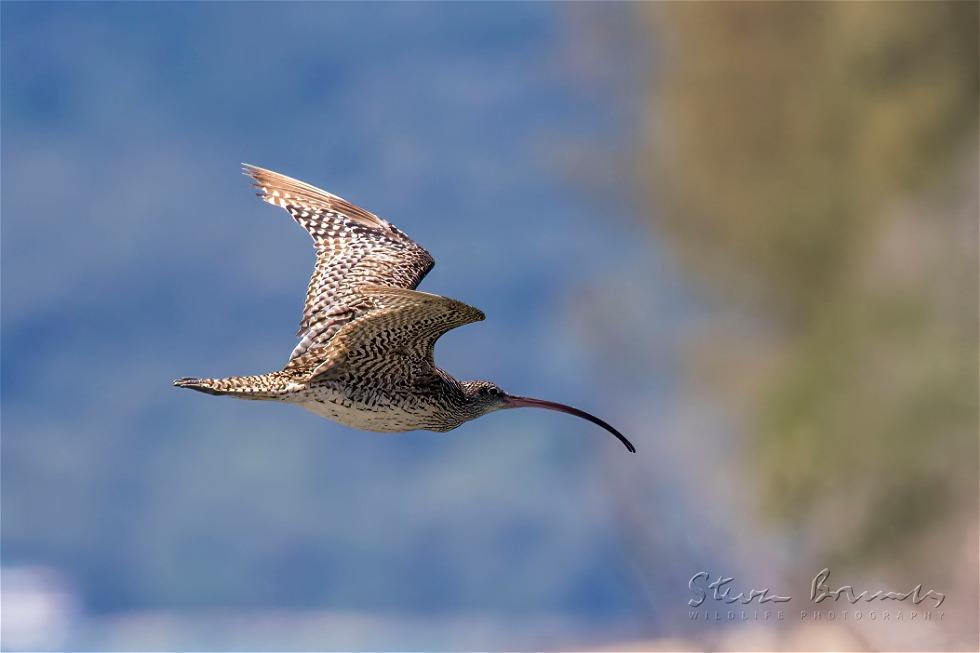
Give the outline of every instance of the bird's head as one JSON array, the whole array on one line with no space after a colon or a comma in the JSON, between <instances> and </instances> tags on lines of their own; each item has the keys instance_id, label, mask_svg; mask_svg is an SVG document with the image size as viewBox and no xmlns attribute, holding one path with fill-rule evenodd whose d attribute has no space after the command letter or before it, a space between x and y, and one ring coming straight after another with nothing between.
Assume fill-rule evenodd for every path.
<instances>
[{"instance_id":1,"label":"bird's head","mask_svg":"<svg viewBox=\"0 0 980 653\"><path fill-rule=\"evenodd\" d=\"M477 417L499 409L505 408L506 398L508 397L499 386L489 381L478 380L462 382L462 385L466 399L467 406Z\"/></svg>"},{"instance_id":2,"label":"bird's head","mask_svg":"<svg viewBox=\"0 0 980 653\"><path fill-rule=\"evenodd\" d=\"M567 413L581 418L598 425L608 431L621 441L630 452L636 452L635 448L625 436L606 422L595 416L574 407L554 402L528 397L509 395L493 382L480 380L462 382L462 386L466 400L466 407L473 415L472 419L497 410L524 407L542 408Z\"/></svg>"}]
</instances>

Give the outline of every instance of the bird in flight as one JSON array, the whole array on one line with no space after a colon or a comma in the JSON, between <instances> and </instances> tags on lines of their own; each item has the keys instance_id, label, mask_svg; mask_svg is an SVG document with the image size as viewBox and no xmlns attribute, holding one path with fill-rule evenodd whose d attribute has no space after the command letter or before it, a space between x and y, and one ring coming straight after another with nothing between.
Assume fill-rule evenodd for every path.
<instances>
[{"instance_id":1,"label":"bird in flight","mask_svg":"<svg viewBox=\"0 0 980 653\"><path fill-rule=\"evenodd\" d=\"M481 311L453 299L414 290L435 263L430 254L388 221L324 190L269 170L245 164L243 173L252 178L260 199L286 210L312 237L316 251L315 268L308 287L297 343L283 369L265 374L222 378L180 378L173 385L214 395L292 403L347 426L374 432L449 431L468 421L500 409L534 407L563 412L588 420L612 433L632 453L636 449L624 435L600 418L568 405L506 393L490 381L459 381L434 364L434 344L448 330L486 318Z\"/></svg>"}]
</instances>

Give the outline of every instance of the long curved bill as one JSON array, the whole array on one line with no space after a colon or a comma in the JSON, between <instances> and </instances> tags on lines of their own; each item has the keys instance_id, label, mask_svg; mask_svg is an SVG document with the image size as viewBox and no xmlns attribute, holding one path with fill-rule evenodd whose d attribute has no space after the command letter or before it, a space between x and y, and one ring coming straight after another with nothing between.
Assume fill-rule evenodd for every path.
<instances>
[{"instance_id":1,"label":"long curved bill","mask_svg":"<svg viewBox=\"0 0 980 653\"><path fill-rule=\"evenodd\" d=\"M629 452L635 453L636 449L625 436L605 421L593 415L579 409L559 403L534 398L508 395L505 400L503 407L508 408L530 407L547 409L570 414L589 421L607 430L623 443Z\"/></svg>"}]
</instances>

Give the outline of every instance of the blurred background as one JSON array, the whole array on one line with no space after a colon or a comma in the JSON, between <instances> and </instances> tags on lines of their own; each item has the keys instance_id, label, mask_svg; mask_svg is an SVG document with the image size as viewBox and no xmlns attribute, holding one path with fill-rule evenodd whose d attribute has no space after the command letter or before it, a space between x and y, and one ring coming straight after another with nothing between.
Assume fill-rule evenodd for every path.
<instances>
[{"instance_id":1,"label":"blurred background","mask_svg":"<svg viewBox=\"0 0 980 653\"><path fill-rule=\"evenodd\" d=\"M2 647L7 650L167 650L894 649L977 650L978 5L974 3L429 4L6 4L2 7ZM635 457L588 423L540 411L499 412L449 433L387 437L350 430L289 406L220 400L170 388L173 377L255 373L279 368L292 347L313 256L307 237L284 213L257 202L237 168L243 160L304 179L387 217L430 250L438 262L422 289L462 299L488 313L488 321L447 334L438 344L438 363L459 378L492 378L507 390L581 405L619 426L639 448ZM906 592L919 583L948 595L933 620L803 619L810 580L828 566L833 585ZM768 587L792 598L783 620L731 619L691 619L689 580L701 570L734 578L734 590Z\"/></svg>"}]
</instances>

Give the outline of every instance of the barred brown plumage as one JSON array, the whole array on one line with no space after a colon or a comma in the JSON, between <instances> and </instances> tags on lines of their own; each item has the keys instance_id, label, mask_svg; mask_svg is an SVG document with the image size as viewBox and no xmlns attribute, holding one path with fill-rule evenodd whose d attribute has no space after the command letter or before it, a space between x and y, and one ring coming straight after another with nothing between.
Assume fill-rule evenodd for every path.
<instances>
[{"instance_id":1,"label":"barred brown plumage","mask_svg":"<svg viewBox=\"0 0 980 653\"><path fill-rule=\"evenodd\" d=\"M317 254L298 334L300 340L283 369L266 374L215 379L180 378L173 384L213 395L291 402L350 427L379 432L401 432L415 430L450 431L465 422L495 410L527 406L567 412L598 424L616 436L632 453L636 449L621 433L600 419L571 406L507 394L488 381L458 381L434 365L435 340L453 328L484 319L484 313L457 300L414 290L435 264L430 254L389 222L330 193L277 173L244 163L243 172L254 180L260 199L284 209L312 236Z\"/></svg>"}]
</instances>

